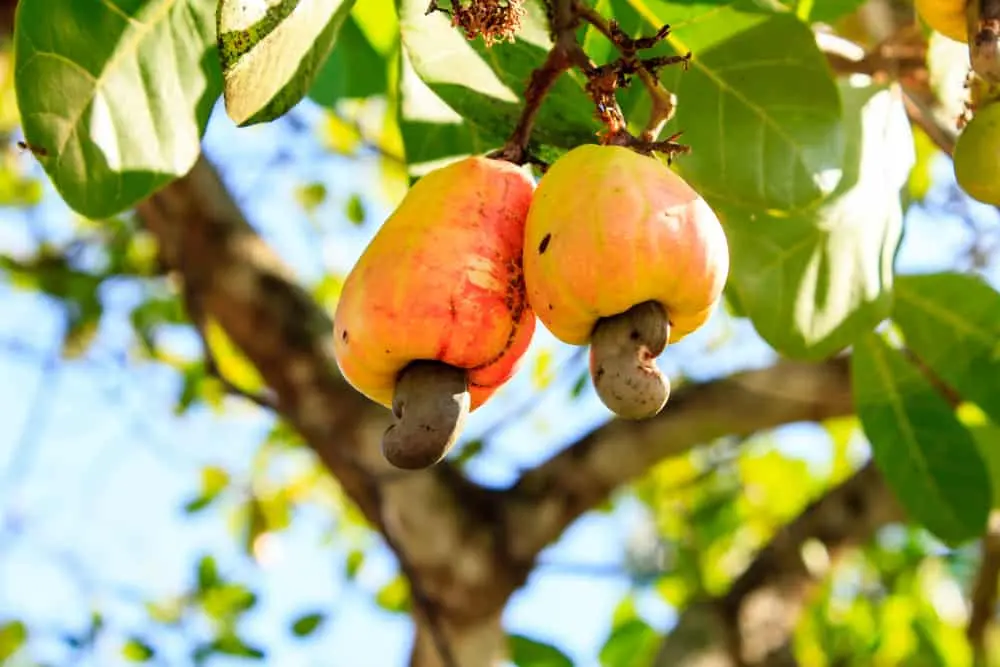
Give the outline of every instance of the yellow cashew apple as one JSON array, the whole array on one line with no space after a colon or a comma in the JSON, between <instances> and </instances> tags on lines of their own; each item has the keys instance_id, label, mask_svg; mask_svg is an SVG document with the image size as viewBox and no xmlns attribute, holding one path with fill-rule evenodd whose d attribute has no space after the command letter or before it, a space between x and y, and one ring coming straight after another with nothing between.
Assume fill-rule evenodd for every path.
<instances>
[{"instance_id":1,"label":"yellow cashew apple","mask_svg":"<svg viewBox=\"0 0 1000 667\"><path fill-rule=\"evenodd\" d=\"M669 343L676 342L702 326L716 308L729 273L728 242L718 218L702 197L680 177L656 159L619 146L584 145L567 152L542 176L533 198L526 225L524 272L529 302L546 328L561 341L575 345L590 344L590 372L599 396L607 406L621 417L640 419L657 414L668 401L670 386L654 362Z\"/></svg>"},{"instance_id":2,"label":"yellow cashew apple","mask_svg":"<svg viewBox=\"0 0 1000 667\"><path fill-rule=\"evenodd\" d=\"M513 375L534 334L535 318L525 295L521 261L526 217L535 185L529 173L511 163L483 157L469 157L430 172L416 182L370 242L345 281L334 318L334 349L337 363L348 382L367 397L391 409L398 420L388 428L382 442L383 455L394 466L406 469L425 468L441 460L456 441L468 413L478 408Z\"/></svg>"},{"instance_id":3,"label":"yellow cashew apple","mask_svg":"<svg viewBox=\"0 0 1000 667\"><path fill-rule=\"evenodd\" d=\"M957 183L971 197L981 202L996 206L1000 205L1000 124L1000 102L993 102L979 109L965 127L957 139L953 153L953 167Z\"/></svg>"},{"instance_id":4,"label":"yellow cashew apple","mask_svg":"<svg viewBox=\"0 0 1000 667\"><path fill-rule=\"evenodd\" d=\"M966 43L968 34L967 25L966 4L965 0L915 0L915 9L924 21L932 28L938 32L956 41Z\"/></svg>"}]
</instances>

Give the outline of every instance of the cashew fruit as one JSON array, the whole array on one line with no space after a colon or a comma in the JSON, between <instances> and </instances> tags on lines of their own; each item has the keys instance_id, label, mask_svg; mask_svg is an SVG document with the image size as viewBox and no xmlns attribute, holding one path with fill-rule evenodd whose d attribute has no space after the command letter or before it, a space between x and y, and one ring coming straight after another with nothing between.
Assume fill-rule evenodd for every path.
<instances>
[{"instance_id":1,"label":"cashew fruit","mask_svg":"<svg viewBox=\"0 0 1000 667\"><path fill-rule=\"evenodd\" d=\"M992 205L1000 205L1000 101L980 107L957 138L953 154L953 166L957 183L969 196L981 202Z\"/></svg>"},{"instance_id":2,"label":"cashew fruit","mask_svg":"<svg viewBox=\"0 0 1000 667\"><path fill-rule=\"evenodd\" d=\"M609 145L582 145L570 151L555 162L539 181L526 222L524 272L529 302L542 323L558 340L575 345L590 344L590 368L595 387L603 403L620 416L638 420L660 412L669 397L669 383L654 363L667 344L677 342L703 325L718 305L729 271L729 246L718 217L698 193L659 160L624 147Z\"/></svg>"},{"instance_id":3,"label":"cashew fruit","mask_svg":"<svg viewBox=\"0 0 1000 667\"><path fill-rule=\"evenodd\" d=\"M966 0L915 0L915 8L917 12L929 26L938 32L958 42L966 43L968 34L966 6Z\"/></svg>"},{"instance_id":4,"label":"cashew fruit","mask_svg":"<svg viewBox=\"0 0 1000 667\"><path fill-rule=\"evenodd\" d=\"M442 459L453 445L468 413L478 408L513 375L534 334L535 317L525 296L522 267L524 226L535 185L529 173L511 163L483 157L469 157L428 173L416 182L369 243L345 281L334 318L334 350L337 363L348 382L367 397L391 409L399 421L390 426L382 440L383 456L396 467L411 469L428 467Z\"/></svg>"}]
</instances>

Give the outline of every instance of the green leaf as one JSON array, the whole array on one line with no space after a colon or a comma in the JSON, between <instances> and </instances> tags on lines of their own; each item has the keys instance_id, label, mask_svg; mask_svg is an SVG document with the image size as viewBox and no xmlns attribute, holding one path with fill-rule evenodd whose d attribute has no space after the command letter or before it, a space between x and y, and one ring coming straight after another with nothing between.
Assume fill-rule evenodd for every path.
<instances>
[{"instance_id":1,"label":"green leaf","mask_svg":"<svg viewBox=\"0 0 1000 667\"><path fill-rule=\"evenodd\" d=\"M122 655L127 661L134 662L146 662L152 659L155 655L155 650L147 643L141 639L133 637L127 640L122 649Z\"/></svg>"},{"instance_id":2,"label":"green leaf","mask_svg":"<svg viewBox=\"0 0 1000 667\"><path fill-rule=\"evenodd\" d=\"M28 639L28 630L24 623L18 620L6 622L0 626L0 660L5 660L16 654Z\"/></svg>"},{"instance_id":3,"label":"green leaf","mask_svg":"<svg viewBox=\"0 0 1000 667\"><path fill-rule=\"evenodd\" d=\"M221 88L221 76L215 52L215 0L120 0L114 3L97 0L20 0L15 19L15 88L26 141L46 152L37 158L70 208L87 217L102 218L126 210L166 184L189 171L200 153L200 141Z\"/></svg>"},{"instance_id":4,"label":"green leaf","mask_svg":"<svg viewBox=\"0 0 1000 667\"><path fill-rule=\"evenodd\" d=\"M589 370L586 370L581 372L574 382L570 390L570 398L575 399L579 398L586 387L590 378Z\"/></svg>"},{"instance_id":5,"label":"green leaf","mask_svg":"<svg viewBox=\"0 0 1000 667\"><path fill-rule=\"evenodd\" d=\"M292 633L297 637L306 637L314 633L325 620L325 614L318 612L313 612L298 617L293 623L291 627Z\"/></svg>"},{"instance_id":6,"label":"green leaf","mask_svg":"<svg viewBox=\"0 0 1000 667\"><path fill-rule=\"evenodd\" d=\"M364 563L365 557L364 551L357 549L353 549L348 552L345 562L345 571L346 577L350 580L354 579Z\"/></svg>"},{"instance_id":7,"label":"green leaf","mask_svg":"<svg viewBox=\"0 0 1000 667\"><path fill-rule=\"evenodd\" d=\"M405 50L401 50L400 61L402 70L400 87L401 101L398 120L406 158L411 174L418 175L425 164L429 168L442 159L453 159L472 154L480 154L503 144L504 137L495 132L489 135L467 123L420 79L411 64Z\"/></svg>"},{"instance_id":8,"label":"green leaf","mask_svg":"<svg viewBox=\"0 0 1000 667\"><path fill-rule=\"evenodd\" d=\"M640 618L633 618L623 623L613 630L600 652L600 662L602 667L638 667L651 664L660 640L658 633L650 625Z\"/></svg>"},{"instance_id":9,"label":"green leaf","mask_svg":"<svg viewBox=\"0 0 1000 667\"><path fill-rule=\"evenodd\" d=\"M202 510L211 504L228 486L230 479L228 472L224 469L217 466L205 466L201 472L201 487L199 496L185 505L185 511L190 514Z\"/></svg>"},{"instance_id":10,"label":"green leaf","mask_svg":"<svg viewBox=\"0 0 1000 667\"><path fill-rule=\"evenodd\" d=\"M350 12L355 0L272 0L267 3L248 3L243 0L219 0L217 16L218 49L224 81L224 96L227 113L238 126L246 126L269 121L281 116L300 101L312 87L320 68L330 55L341 27Z\"/></svg>"},{"instance_id":11,"label":"green leaf","mask_svg":"<svg viewBox=\"0 0 1000 667\"><path fill-rule=\"evenodd\" d=\"M366 216L366 209L363 201L359 195L355 193L348 200L345 213L347 218L352 224L359 225L364 223Z\"/></svg>"},{"instance_id":12,"label":"green leaf","mask_svg":"<svg viewBox=\"0 0 1000 667\"><path fill-rule=\"evenodd\" d=\"M206 613L211 617L222 621L237 617L253 608L257 602L257 595L242 584L225 583L214 586L203 593L202 605Z\"/></svg>"},{"instance_id":13,"label":"green leaf","mask_svg":"<svg viewBox=\"0 0 1000 667\"><path fill-rule=\"evenodd\" d=\"M400 613L407 612L410 606L410 600L409 585L406 579L400 574L395 577L378 591L375 598L376 603L385 610L392 612Z\"/></svg>"},{"instance_id":14,"label":"green leaf","mask_svg":"<svg viewBox=\"0 0 1000 667\"><path fill-rule=\"evenodd\" d=\"M973 436L980 453L987 465L987 471L990 479L993 492L992 509L1000 509L1000 428L991 422L983 424L969 425L968 427Z\"/></svg>"},{"instance_id":15,"label":"green leaf","mask_svg":"<svg viewBox=\"0 0 1000 667\"><path fill-rule=\"evenodd\" d=\"M544 62L551 44L544 12L539 0L526 0L526 13L515 43L500 43L487 48L481 39L470 41L451 25L449 18L439 11L426 16L427 0L398 0L400 27L405 52L413 71L456 114L466 121L479 139L497 145L501 144L515 126L521 113L523 93L532 71ZM593 143L600 126L594 117L593 104L584 91L585 77L574 71L559 77L540 108L532 135L536 150L543 159L553 157L570 147L585 143ZM410 143L404 131L408 160L415 161L410 152ZM461 128L450 127L451 134L462 134Z\"/></svg>"},{"instance_id":16,"label":"green leaf","mask_svg":"<svg viewBox=\"0 0 1000 667\"><path fill-rule=\"evenodd\" d=\"M377 51L360 28L354 16L349 16L342 27L335 46L316 76L315 81L309 92L309 97L318 104L331 108L341 99L365 98L386 93L388 86L388 63L384 56Z\"/></svg>"},{"instance_id":17,"label":"green leaf","mask_svg":"<svg viewBox=\"0 0 1000 667\"><path fill-rule=\"evenodd\" d=\"M512 634L507 637L511 661L518 667L573 667L573 662L566 654L556 647L539 641L523 635Z\"/></svg>"},{"instance_id":18,"label":"green leaf","mask_svg":"<svg viewBox=\"0 0 1000 667\"><path fill-rule=\"evenodd\" d=\"M221 581L215 560L211 555L204 555L199 559L197 569L197 584L199 592L204 593L218 585Z\"/></svg>"},{"instance_id":19,"label":"green leaf","mask_svg":"<svg viewBox=\"0 0 1000 667\"><path fill-rule=\"evenodd\" d=\"M897 277L896 298L892 317L905 337L907 347L940 378L967 399L975 403L995 422L1000 423L1000 304L1000 294L986 282L976 276L954 273Z\"/></svg>"},{"instance_id":20,"label":"green leaf","mask_svg":"<svg viewBox=\"0 0 1000 667\"><path fill-rule=\"evenodd\" d=\"M222 654L259 660L263 659L267 656L264 651L256 647L251 645L241 638L234 634L227 634L214 641L211 645L214 652Z\"/></svg>"},{"instance_id":21,"label":"green leaf","mask_svg":"<svg viewBox=\"0 0 1000 667\"><path fill-rule=\"evenodd\" d=\"M650 56L693 53L689 71L670 66L661 71L661 80L678 97L677 115L664 132L684 131L682 141L692 146L692 152L676 160L677 170L711 202L752 208L795 209L815 204L834 190L840 181L845 134L841 125L841 105L831 72L810 28L790 13L773 13L754 0L738 0L682 3L665 0L624 0L645 22L642 32L649 35L666 23L672 26L663 46L649 52ZM621 103L630 121L639 106L649 106L642 86L636 85Z\"/></svg>"},{"instance_id":22,"label":"green leaf","mask_svg":"<svg viewBox=\"0 0 1000 667\"><path fill-rule=\"evenodd\" d=\"M899 197L913 161L912 140L904 107L895 92L876 86L856 88L845 82L842 88L851 140L846 152L841 185L830 199L813 211L785 214L718 208L731 248L731 274L728 289L763 338L779 352L790 357L810 359L824 358L851 344L858 334L869 331L891 313L894 258L902 236L903 212Z\"/></svg>"},{"instance_id":23,"label":"green leaf","mask_svg":"<svg viewBox=\"0 0 1000 667\"><path fill-rule=\"evenodd\" d=\"M327 198L327 187L321 182L312 182L314 183L304 184L296 188L295 192L295 196L302 208L308 213L315 211Z\"/></svg>"},{"instance_id":24,"label":"green leaf","mask_svg":"<svg viewBox=\"0 0 1000 667\"><path fill-rule=\"evenodd\" d=\"M984 530L992 499L992 490L985 463L970 433L959 421L949 405L917 368L875 334L870 332L855 345L852 357L852 383L855 407L864 430L871 444L874 459L889 485L911 518L922 525L947 544L955 545L978 536Z\"/></svg>"}]
</instances>

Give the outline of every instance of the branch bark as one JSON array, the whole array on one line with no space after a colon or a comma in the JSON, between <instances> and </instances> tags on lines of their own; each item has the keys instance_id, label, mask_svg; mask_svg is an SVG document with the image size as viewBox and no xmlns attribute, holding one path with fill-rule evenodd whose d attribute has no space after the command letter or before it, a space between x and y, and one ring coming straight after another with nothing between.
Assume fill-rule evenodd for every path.
<instances>
[{"instance_id":1,"label":"branch bark","mask_svg":"<svg viewBox=\"0 0 1000 667\"><path fill-rule=\"evenodd\" d=\"M807 507L797 518L778 532L747 569L733 584L725 596L694 605L682 615L677 625L665 640L654 663L655 667L781 667L796 665L788 644L800 615L817 583L845 551L870 539L879 528L905 518L900 507L875 466L870 462L850 478ZM806 561L803 546L812 541L826 549L819 567Z\"/></svg>"},{"instance_id":2,"label":"branch bark","mask_svg":"<svg viewBox=\"0 0 1000 667\"><path fill-rule=\"evenodd\" d=\"M976 660L976 664L985 664L988 653L987 631L996 618L996 609L1000 576L1000 513L994 511L990 517L988 528L980 546L980 562L971 593L971 612L966 634Z\"/></svg>"},{"instance_id":3,"label":"branch bark","mask_svg":"<svg viewBox=\"0 0 1000 667\"><path fill-rule=\"evenodd\" d=\"M202 157L188 174L161 190L137 207L138 216L158 240L161 260L181 278L195 309L216 321L255 366L277 397L276 406L284 418L303 436L370 522L384 534L409 578L415 604L423 603L412 662L420 667L486 666L501 648L503 636L496 618L511 591L522 584L528 570L503 562L502 540L495 534L498 494L473 486L447 464L408 474L389 467L380 454L379 440L388 424L388 412L355 392L339 374L332 354L332 324L245 219L212 166ZM429 642L439 624L444 629L454 661L434 650L441 642Z\"/></svg>"},{"instance_id":4,"label":"branch bark","mask_svg":"<svg viewBox=\"0 0 1000 667\"><path fill-rule=\"evenodd\" d=\"M648 421L611 421L524 475L505 495L504 512L509 553L514 561L528 561L560 535L566 527L587 510L601 503L615 488L643 474L652 465L665 458L679 455L694 447L728 435L744 436L790 423L823 420L853 413L847 358L837 358L822 364L783 361L771 367L740 373L718 381L684 387L677 391L664 411Z\"/></svg>"}]
</instances>

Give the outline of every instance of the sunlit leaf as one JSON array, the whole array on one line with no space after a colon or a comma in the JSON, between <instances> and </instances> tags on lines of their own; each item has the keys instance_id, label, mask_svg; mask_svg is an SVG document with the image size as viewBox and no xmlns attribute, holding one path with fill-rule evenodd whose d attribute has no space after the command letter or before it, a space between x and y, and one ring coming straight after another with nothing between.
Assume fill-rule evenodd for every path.
<instances>
[{"instance_id":1,"label":"sunlit leaf","mask_svg":"<svg viewBox=\"0 0 1000 667\"><path fill-rule=\"evenodd\" d=\"M250 393L259 392L264 386L264 382L256 368L230 338L214 318L207 318L204 329L205 339L211 351L219 372L225 379L243 391Z\"/></svg>"},{"instance_id":2,"label":"sunlit leaf","mask_svg":"<svg viewBox=\"0 0 1000 667\"><path fill-rule=\"evenodd\" d=\"M692 146L691 154L680 157L676 163L679 172L713 203L747 207L795 209L817 203L840 185L845 133L841 125L841 106L832 74L811 30L791 13L769 11L764 3L753 0L733 0L718 2L674 2L670 0L624 0L615 7L625 4L645 22L641 30L648 35L668 23L672 28L663 45L649 54L693 54L689 71L670 66L660 73L665 85L679 99L675 117L664 132L683 130L683 142ZM648 104L640 85L624 96L623 108L630 117L636 114L636 99Z\"/></svg>"},{"instance_id":3,"label":"sunlit leaf","mask_svg":"<svg viewBox=\"0 0 1000 667\"><path fill-rule=\"evenodd\" d=\"M859 88L845 82L841 87L847 112L846 121L851 138L844 164L842 182L834 196L817 209L788 214L732 209L720 209L733 256L729 289L763 338L785 356L809 359L825 358L849 345L859 334L869 331L889 315L892 306L893 264L902 233L903 213L900 198L913 158L910 126L898 92L875 86ZM885 155L894 155L887 163Z\"/></svg>"},{"instance_id":4,"label":"sunlit leaf","mask_svg":"<svg viewBox=\"0 0 1000 667\"><path fill-rule=\"evenodd\" d=\"M28 639L28 630L26 626L22 621L14 620L0 624L0 660L5 660L16 654Z\"/></svg>"},{"instance_id":5,"label":"sunlit leaf","mask_svg":"<svg viewBox=\"0 0 1000 667\"><path fill-rule=\"evenodd\" d=\"M203 593L218 585L221 581L214 557L210 555L204 555L198 560L197 567L197 580L198 590Z\"/></svg>"},{"instance_id":6,"label":"sunlit leaf","mask_svg":"<svg viewBox=\"0 0 1000 667\"><path fill-rule=\"evenodd\" d=\"M410 600L409 585L405 577L400 574L395 577L377 592L375 598L375 602L381 607L387 611L398 613L408 612L410 605Z\"/></svg>"},{"instance_id":7,"label":"sunlit leaf","mask_svg":"<svg viewBox=\"0 0 1000 667\"><path fill-rule=\"evenodd\" d=\"M301 100L312 87L318 73L332 50L341 27L354 4L354 0L273 0L269 2L248 3L244 0L219 0L217 17L218 49L224 81L224 94L227 114L240 126L269 121L281 116Z\"/></svg>"},{"instance_id":8,"label":"sunlit leaf","mask_svg":"<svg viewBox=\"0 0 1000 667\"><path fill-rule=\"evenodd\" d=\"M650 665L660 642L660 636L648 623L639 618L632 618L614 629L601 649L599 654L601 667L642 667Z\"/></svg>"},{"instance_id":9,"label":"sunlit leaf","mask_svg":"<svg viewBox=\"0 0 1000 667\"><path fill-rule=\"evenodd\" d=\"M345 574L349 580L353 580L357 575L364 563L365 557L364 551L357 549L353 549L348 552L345 562Z\"/></svg>"},{"instance_id":10,"label":"sunlit leaf","mask_svg":"<svg viewBox=\"0 0 1000 667\"><path fill-rule=\"evenodd\" d=\"M453 28L448 17L437 11L426 16L427 0L398 0L403 46L413 71L446 106L439 111L461 115L449 124L439 122L435 135L425 131L422 140L407 139L408 128L404 122L403 130L409 162L423 162L447 156L443 149L428 150L435 143L463 143L462 135L475 137L474 142L493 145L501 144L519 119L523 93L532 70L542 64L551 45L543 6L536 0L528 0L516 43L500 43L487 48L481 40L470 41ZM533 138L543 159L572 146L595 141L600 126L594 118L593 104L583 90L584 77L578 72L564 74L557 80L540 108L534 127ZM426 114L407 114L407 104L425 104L407 90L404 68L404 118L413 122L426 121Z\"/></svg>"},{"instance_id":11,"label":"sunlit leaf","mask_svg":"<svg viewBox=\"0 0 1000 667\"><path fill-rule=\"evenodd\" d=\"M297 637L306 637L314 633L324 621L326 617L324 613L320 612L313 612L301 616L294 620L291 627L292 633Z\"/></svg>"},{"instance_id":12,"label":"sunlit leaf","mask_svg":"<svg viewBox=\"0 0 1000 667\"><path fill-rule=\"evenodd\" d=\"M215 15L218 0L130 0L115 4L98 0L20 0L15 17L15 83L26 142L45 151L38 159L60 194L76 212L96 219L126 210L162 186L190 170L200 152L200 142L212 108L221 93L221 75L216 57Z\"/></svg>"},{"instance_id":13,"label":"sunlit leaf","mask_svg":"<svg viewBox=\"0 0 1000 667\"><path fill-rule=\"evenodd\" d=\"M995 423L1000 422L1000 294L990 284L975 276L956 273L903 276L897 279L896 300L892 316L905 338L907 347L942 380L965 398L978 404Z\"/></svg>"},{"instance_id":14,"label":"sunlit leaf","mask_svg":"<svg viewBox=\"0 0 1000 667\"><path fill-rule=\"evenodd\" d=\"M357 193L351 195L345 208L345 213L348 220L355 225L360 225L364 223L366 218L366 211L364 202Z\"/></svg>"},{"instance_id":15,"label":"sunlit leaf","mask_svg":"<svg viewBox=\"0 0 1000 667\"><path fill-rule=\"evenodd\" d=\"M554 356L550 349L542 349L538 353L532 366L531 379L536 390L544 390L555 379Z\"/></svg>"},{"instance_id":16,"label":"sunlit leaf","mask_svg":"<svg viewBox=\"0 0 1000 667\"><path fill-rule=\"evenodd\" d=\"M312 183L304 184L296 188L295 193L295 198L306 212L312 212L322 204L326 200L327 194L327 189L324 183L320 182L314 182Z\"/></svg>"},{"instance_id":17,"label":"sunlit leaf","mask_svg":"<svg viewBox=\"0 0 1000 667\"><path fill-rule=\"evenodd\" d=\"M122 655L127 661L134 662L146 662L154 658L156 653L154 648L147 643L142 639L134 637L128 640L122 647Z\"/></svg>"},{"instance_id":18,"label":"sunlit leaf","mask_svg":"<svg viewBox=\"0 0 1000 667\"><path fill-rule=\"evenodd\" d=\"M910 516L945 542L953 545L980 535L984 529L993 494L985 463L971 434L958 420L951 407L917 368L875 334L868 334L856 344L852 358L852 383L857 414L871 444L874 459L889 485Z\"/></svg>"}]
</instances>

